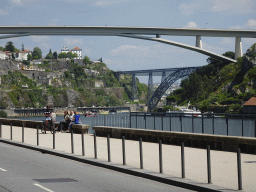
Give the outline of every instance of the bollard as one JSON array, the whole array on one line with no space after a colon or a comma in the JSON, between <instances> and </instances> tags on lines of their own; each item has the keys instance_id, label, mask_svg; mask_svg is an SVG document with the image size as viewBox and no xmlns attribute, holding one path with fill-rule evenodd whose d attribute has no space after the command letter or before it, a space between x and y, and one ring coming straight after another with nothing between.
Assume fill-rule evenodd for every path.
<instances>
[{"instance_id":1,"label":"bollard","mask_svg":"<svg viewBox=\"0 0 256 192\"><path fill-rule=\"evenodd\" d=\"M96 137L96 133L94 133L94 149L95 159L97 159L97 148Z\"/></svg>"},{"instance_id":2,"label":"bollard","mask_svg":"<svg viewBox=\"0 0 256 192\"><path fill-rule=\"evenodd\" d=\"M0 123L0 138L2 138L2 123Z\"/></svg>"},{"instance_id":3,"label":"bollard","mask_svg":"<svg viewBox=\"0 0 256 192\"><path fill-rule=\"evenodd\" d=\"M139 139L139 143L140 157L140 169L143 169L143 156L142 143L142 138Z\"/></svg>"},{"instance_id":4,"label":"bollard","mask_svg":"<svg viewBox=\"0 0 256 192\"><path fill-rule=\"evenodd\" d=\"M108 156L108 162L111 162L110 147L110 136L108 133L107 138L107 142Z\"/></svg>"},{"instance_id":5,"label":"bollard","mask_svg":"<svg viewBox=\"0 0 256 192\"><path fill-rule=\"evenodd\" d=\"M81 134L82 146L82 156L85 156L84 143L84 135L83 130Z\"/></svg>"},{"instance_id":6,"label":"bollard","mask_svg":"<svg viewBox=\"0 0 256 192\"><path fill-rule=\"evenodd\" d=\"M10 138L12 141L12 122L10 125Z\"/></svg>"},{"instance_id":7,"label":"bollard","mask_svg":"<svg viewBox=\"0 0 256 192\"><path fill-rule=\"evenodd\" d=\"M126 165L126 161L125 150L125 136L123 136L122 139L122 145L123 159L123 165Z\"/></svg>"},{"instance_id":8,"label":"bollard","mask_svg":"<svg viewBox=\"0 0 256 192\"><path fill-rule=\"evenodd\" d=\"M182 174L182 178L185 178L185 163L184 148L184 142L182 142L181 145L181 162Z\"/></svg>"},{"instance_id":9,"label":"bollard","mask_svg":"<svg viewBox=\"0 0 256 192\"><path fill-rule=\"evenodd\" d=\"M37 146L39 146L39 127L37 125Z\"/></svg>"},{"instance_id":10,"label":"bollard","mask_svg":"<svg viewBox=\"0 0 256 192\"><path fill-rule=\"evenodd\" d=\"M208 184L211 184L211 165L210 150L210 145L207 145L207 168L208 180Z\"/></svg>"},{"instance_id":11,"label":"bollard","mask_svg":"<svg viewBox=\"0 0 256 192\"><path fill-rule=\"evenodd\" d=\"M22 143L24 143L24 124L22 124Z\"/></svg>"},{"instance_id":12,"label":"bollard","mask_svg":"<svg viewBox=\"0 0 256 192\"><path fill-rule=\"evenodd\" d=\"M162 140L159 140L159 165L160 173L163 173L163 168L162 155Z\"/></svg>"},{"instance_id":13,"label":"bollard","mask_svg":"<svg viewBox=\"0 0 256 192\"><path fill-rule=\"evenodd\" d=\"M238 176L238 190L242 190L242 178L241 163L241 153L240 149L237 149L237 162Z\"/></svg>"},{"instance_id":14,"label":"bollard","mask_svg":"<svg viewBox=\"0 0 256 192\"><path fill-rule=\"evenodd\" d=\"M53 149L55 149L55 126L53 126Z\"/></svg>"},{"instance_id":15,"label":"bollard","mask_svg":"<svg viewBox=\"0 0 256 192\"><path fill-rule=\"evenodd\" d=\"M71 152L74 153L74 149L73 140L73 130L71 129L70 133L71 131Z\"/></svg>"}]
</instances>

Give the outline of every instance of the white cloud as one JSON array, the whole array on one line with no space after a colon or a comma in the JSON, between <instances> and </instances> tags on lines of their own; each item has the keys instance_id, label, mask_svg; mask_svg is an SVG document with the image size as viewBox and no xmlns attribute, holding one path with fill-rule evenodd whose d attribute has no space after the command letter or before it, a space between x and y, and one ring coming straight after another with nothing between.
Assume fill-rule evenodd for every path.
<instances>
[{"instance_id":1,"label":"white cloud","mask_svg":"<svg viewBox=\"0 0 256 192\"><path fill-rule=\"evenodd\" d=\"M110 53L113 56L124 56L129 57L144 58L149 57L149 58L153 57L158 58L166 57L166 55L173 55L183 53L188 50L172 46L159 44L155 44L157 45L148 46L134 45L122 45L116 48L111 50Z\"/></svg>"},{"instance_id":2,"label":"white cloud","mask_svg":"<svg viewBox=\"0 0 256 192\"><path fill-rule=\"evenodd\" d=\"M59 20L60 19L54 19L47 24L50 26L56 26Z\"/></svg>"},{"instance_id":3,"label":"white cloud","mask_svg":"<svg viewBox=\"0 0 256 192\"><path fill-rule=\"evenodd\" d=\"M20 22L19 21L18 26L28 26L30 25L24 22Z\"/></svg>"},{"instance_id":4,"label":"white cloud","mask_svg":"<svg viewBox=\"0 0 256 192\"><path fill-rule=\"evenodd\" d=\"M0 9L0 16L4 16L8 14L8 12L4 10Z\"/></svg>"},{"instance_id":5,"label":"white cloud","mask_svg":"<svg viewBox=\"0 0 256 192\"><path fill-rule=\"evenodd\" d=\"M222 54L224 50L224 48L222 47L218 47L207 44L203 42L202 41L202 45L203 49L211 51L217 53L221 53Z\"/></svg>"},{"instance_id":6,"label":"white cloud","mask_svg":"<svg viewBox=\"0 0 256 192\"><path fill-rule=\"evenodd\" d=\"M211 9L212 11L217 12L224 12L224 13L233 15L238 14L246 14L250 13L254 11L256 6L255 0L213 0L212 2L214 3L213 7Z\"/></svg>"},{"instance_id":7,"label":"white cloud","mask_svg":"<svg viewBox=\"0 0 256 192\"><path fill-rule=\"evenodd\" d=\"M224 37L221 43L225 45L228 45L226 44L230 45L234 45L234 41L235 43L234 38Z\"/></svg>"},{"instance_id":8,"label":"white cloud","mask_svg":"<svg viewBox=\"0 0 256 192\"><path fill-rule=\"evenodd\" d=\"M29 36L29 41L31 41L32 42L34 47L38 47L42 49L43 50L49 50L52 46L51 42L52 44L52 42L50 37L48 36Z\"/></svg>"},{"instance_id":9,"label":"white cloud","mask_svg":"<svg viewBox=\"0 0 256 192\"><path fill-rule=\"evenodd\" d=\"M26 6L32 3L32 2L39 1L37 0L9 0L10 3L15 6Z\"/></svg>"},{"instance_id":10,"label":"white cloud","mask_svg":"<svg viewBox=\"0 0 256 192\"><path fill-rule=\"evenodd\" d=\"M21 0L9 0L10 3L14 5L21 5L22 1L21 3Z\"/></svg>"},{"instance_id":11,"label":"white cloud","mask_svg":"<svg viewBox=\"0 0 256 192\"><path fill-rule=\"evenodd\" d=\"M186 26L182 27L185 28L198 28L196 23L194 22L188 22Z\"/></svg>"},{"instance_id":12,"label":"white cloud","mask_svg":"<svg viewBox=\"0 0 256 192\"><path fill-rule=\"evenodd\" d=\"M117 3L123 2L124 1L128 1L126 0L99 0L101 1L97 1L95 5L99 6L110 5Z\"/></svg>"},{"instance_id":13,"label":"white cloud","mask_svg":"<svg viewBox=\"0 0 256 192\"><path fill-rule=\"evenodd\" d=\"M84 43L83 39L79 38L63 38L63 42L65 46L69 47L69 49L73 49L74 47L78 46L78 47L83 45Z\"/></svg>"},{"instance_id":14,"label":"white cloud","mask_svg":"<svg viewBox=\"0 0 256 192\"><path fill-rule=\"evenodd\" d=\"M180 8L182 12L180 13L182 14L189 15L193 13L194 13L195 9L199 7L201 5L197 3L186 4L184 3L180 5L179 8L179 10Z\"/></svg>"},{"instance_id":15,"label":"white cloud","mask_svg":"<svg viewBox=\"0 0 256 192\"><path fill-rule=\"evenodd\" d=\"M249 19L244 25L240 26L239 25L230 27L230 29L256 29L256 20L252 19Z\"/></svg>"},{"instance_id":16,"label":"white cloud","mask_svg":"<svg viewBox=\"0 0 256 192\"><path fill-rule=\"evenodd\" d=\"M250 27L251 28L256 29L256 20L250 19L249 19L246 24L246 26Z\"/></svg>"}]
</instances>

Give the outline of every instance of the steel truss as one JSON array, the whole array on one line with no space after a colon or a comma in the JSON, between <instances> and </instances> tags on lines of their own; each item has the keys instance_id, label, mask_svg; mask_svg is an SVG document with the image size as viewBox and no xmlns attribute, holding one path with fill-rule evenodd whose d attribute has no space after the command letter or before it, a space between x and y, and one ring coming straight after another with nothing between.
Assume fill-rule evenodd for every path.
<instances>
[{"instance_id":1,"label":"steel truss","mask_svg":"<svg viewBox=\"0 0 256 192\"><path fill-rule=\"evenodd\" d=\"M147 96L148 100L146 101L149 101L152 96L154 91L153 82L153 78L152 71L149 72L148 87L148 95Z\"/></svg>"},{"instance_id":2,"label":"steel truss","mask_svg":"<svg viewBox=\"0 0 256 192\"><path fill-rule=\"evenodd\" d=\"M189 68L182 68L178 69L173 73L171 74L162 81L160 85L153 94L148 103L148 111L152 111L156 107L158 103L161 99L163 95L170 86L179 79L181 78L189 75L201 67L191 67Z\"/></svg>"}]
</instances>

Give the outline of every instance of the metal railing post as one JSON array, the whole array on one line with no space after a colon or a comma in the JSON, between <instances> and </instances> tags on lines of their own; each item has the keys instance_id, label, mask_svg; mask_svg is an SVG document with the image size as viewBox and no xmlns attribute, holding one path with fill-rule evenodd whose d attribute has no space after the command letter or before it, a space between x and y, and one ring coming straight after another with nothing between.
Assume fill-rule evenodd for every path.
<instances>
[{"instance_id":1,"label":"metal railing post","mask_svg":"<svg viewBox=\"0 0 256 192\"><path fill-rule=\"evenodd\" d=\"M10 125L10 138L12 141L12 122Z\"/></svg>"},{"instance_id":2,"label":"metal railing post","mask_svg":"<svg viewBox=\"0 0 256 192\"><path fill-rule=\"evenodd\" d=\"M125 147L125 136L123 136L122 139L122 145L123 159L123 165L126 165L126 160Z\"/></svg>"},{"instance_id":3,"label":"metal railing post","mask_svg":"<svg viewBox=\"0 0 256 192\"><path fill-rule=\"evenodd\" d=\"M143 169L143 156L142 143L142 138L139 139L139 143L140 157L140 169Z\"/></svg>"},{"instance_id":4,"label":"metal railing post","mask_svg":"<svg viewBox=\"0 0 256 192\"><path fill-rule=\"evenodd\" d=\"M163 168L162 155L162 140L159 140L159 169L160 171L158 172L163 173Z\"/></svg>"},{"instance_id":5,"label":"metal railing post","mask_svg":"<svg viewBox=\"0 0 256 192\"><path fill-rule=\"evenodd\" d=\"M55 126L53 124L53 149L55 149Z\"/></svg>"},{"instance_id":6,"label":"metal railing post","mask_svg":"<svg viewBox=\"0 0 256 192\"><path fill-rule=\"evenodd\" d=\"M202 114L202 133L204 133L204 114Z\"/></svg>"},{"instance_id":7,"label":"metal railing post","mask_svg":"<svg viewBox=\"0 0 256 192\"><path fill-rule=\"evenodd\" d=\"M182 178L185 178L185 161L184 146L184 142L182 142L181 145L181 164L182 174Z\"/></svg>"},{"instance_id":8,"label":"metal railing post","mask_svg":"<svg viewBox=\"0 0 256 192\"><path fill-rule=\"evenodd\" d=\"M95 159L97 159L97 148L96 137L96 133L94 133L94 151Z\"/></svg>"},{"instance_id":9,"label":"metal railing post","mask_svg":"<svg viewBox=\"0 0 256 192\"><path fill-rule=\"evenodd\" d=\"M207 145L207 168L208 180L208 184L211 184L211 165L210 150L210 145Z\"/></svg>"},{"instance_id":10,"label":"metal railing post","mask_svg":"<svg viewBox=\"0 0 256 192\"><path fill-rule=\"evenodd\" d=\"M22 143L24 143L24 124L22 124Z\"/></svg>"},{"instance_id":11,"label":"metal railing post","mask_svg":"<svg viewBox=\"0 0 256 192\"><path fill-rule=\"evenodd\" d=\"M192 133L194 133L194 116L192 111Z\"/></svg>"},{"instance_id":12,"label":"metal railing post","mask_svg":"<svg viewBox=\"0 0 256 192\"><path fill-rule=\"evenodd\" d=\"M37 146L39 146L39 126L37 126Z\"/></svg>"},{"instance_id":13,"label":"metal railing post","mask_svg":"<svg viewBox=\"0 0 256 192\"><path fill-rule=\"evenodd\" d=\"M85 156L84 141L84 135L83 130L81 134L82 146L82 156Z\"/></svg>"},{"instance_id":14,"label":"metal railing post","mask_svg":"<svg viewBox=\"0 0 256 192\"><path fill-rule=\"evenodd\" d=\"M2 123L0 123L0 138L2 138Z\"/></svg>"},{"instance_id":15,"label":"metal railing post","mask_svg":"<svg viewBox=\"0 0 256 192\"><path fill-rule=\"evenodd\" d=\"M107 143L108 157L108 162L111 162L111 158L110 149L110 136L108 133L107 138Z\"/></svg>"},{"instance_id":16,"label":"metal railing post","mask_svg":"<svg viewBox=\"0 0 256 192\"><path fill-rule=\"evenodd\" d=\"M71 131L71 152L74 153L74 149L73 138L73 130L71 129L70 133Z\"/></svg>"},{"instance_id":17,"label":"metal railing post","mask_svg":"<svg viewBox=\"0 0 256 192\"><path fill-rule=\"evenodd\" d=\"M242 178L241 163L241 153L240 149L237 149L237 162L238 176L238 190L242 190Z\"/></svg>"}]
</instances>

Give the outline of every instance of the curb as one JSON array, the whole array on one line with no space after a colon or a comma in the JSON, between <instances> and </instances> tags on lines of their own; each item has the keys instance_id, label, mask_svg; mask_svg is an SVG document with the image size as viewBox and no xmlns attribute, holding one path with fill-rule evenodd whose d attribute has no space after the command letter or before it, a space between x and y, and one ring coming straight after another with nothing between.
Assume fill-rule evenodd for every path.
<instances>
[{"instance_id":1,"label":"curb","mask_svg":"<svg viewBox=\"0 0 256 192\"><path fill-rule=\"evenodd\" d=\"M136 176L152 180L171 185L191 190L202 192L233 192L238 190L226 189L228 188L226 188L210 184L202 183L194 181L187 179L183 179L169 175L161 173L152 172L148 170L141 169L127 166L127 165L114 164L114 163L102 161L97 159L87 158L83 156L66 153L38 146L36 146L15 141L11 141L6 139L0 138L0 142L37 151L69 159L88 164L101 167L120 172L135 176Z\"/></svg>"}]
</instances>

